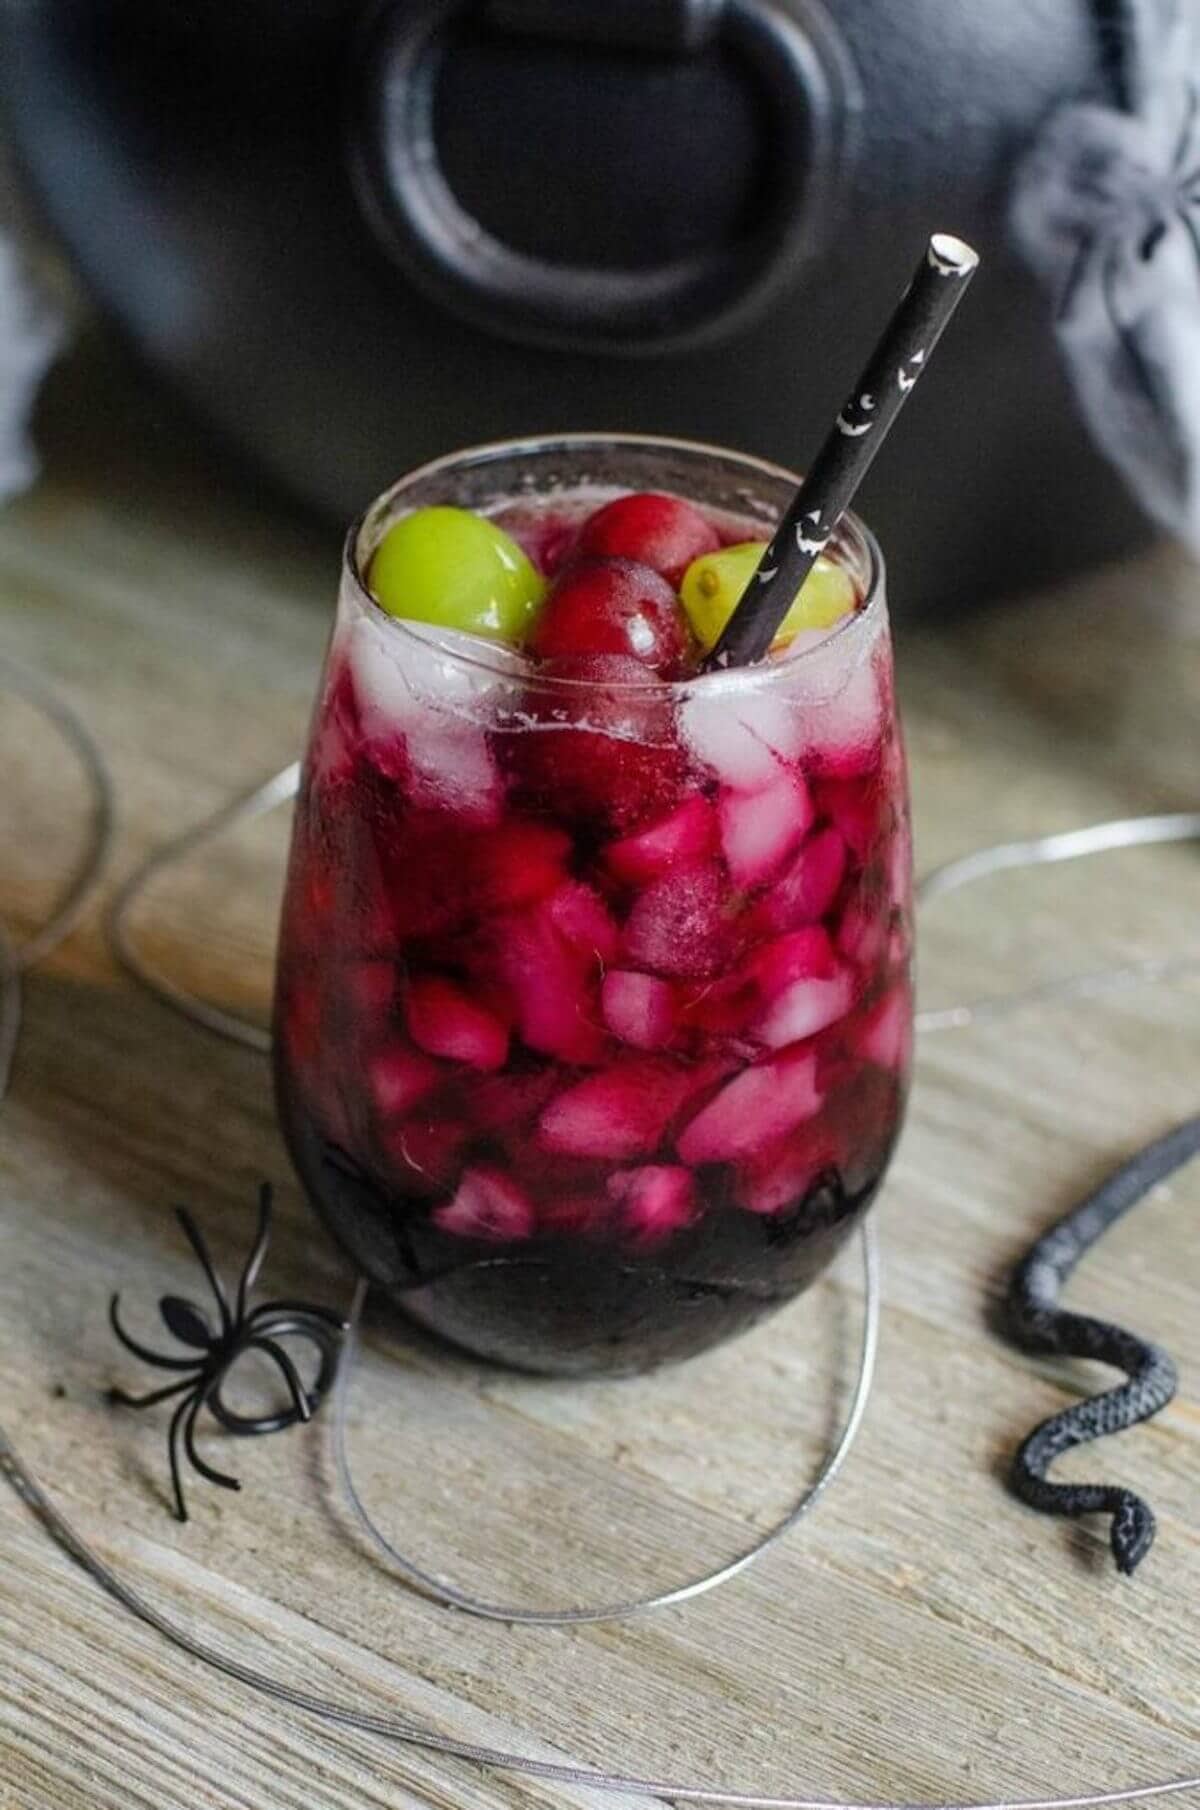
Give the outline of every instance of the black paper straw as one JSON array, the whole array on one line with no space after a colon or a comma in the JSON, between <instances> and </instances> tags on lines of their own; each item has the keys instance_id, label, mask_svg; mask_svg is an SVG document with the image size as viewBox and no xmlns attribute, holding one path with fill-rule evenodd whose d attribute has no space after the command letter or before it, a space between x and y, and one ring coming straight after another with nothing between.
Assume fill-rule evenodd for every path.
<instances>
[{"instance_id":1,"label":"black paper straw","mask_svg":"<svg viewBox=\"0 0 1200 1810\"><path fill-rule=\"evenodd\" d=\"M918 380L979 262L978 254L960 238L939 233L932 236L903 297L773 537L753 577L704 666L705 671L752 664L767 652L801 585L835 531L890 428Z\"/></svg>"}]
</instances>

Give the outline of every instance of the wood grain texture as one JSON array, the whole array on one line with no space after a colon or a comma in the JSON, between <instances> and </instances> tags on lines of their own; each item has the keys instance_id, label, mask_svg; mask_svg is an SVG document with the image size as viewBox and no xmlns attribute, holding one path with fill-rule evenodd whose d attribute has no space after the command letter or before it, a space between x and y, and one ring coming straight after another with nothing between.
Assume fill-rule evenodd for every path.
<instances>
[{"instance_id":1,"label":"wood grain texture","mask_svg":"<svg viewBox=\"0 0 1200 1810\"><path fill-rule=\"evenodd\" d=\"M104 1385L136 1376L105 1328L106 1294L118 1282L144 1331L157 1296L192 1279L169 1205L193 1202L227 1267L238 1260L259 1175L281 1185L270 1288L344 1300L350 1276L301 1202L275 1132L265 1063L189 1028L140 995L115 971L93 918L31 983L14 1095L0 1122L0 1384L4 1418L45 1483L100 1551L195 1632L295 1682L501 1744L748 1786L891 1797L949 1797L1101 1786L1192 1767L1200 1729L1200 1236L1200 1173L1185 1172L1116 1231L1072 1285L1071 1298L1162 1339L1181 1363L1182 1396L1156 1423L1063 1462L1062 1475L1113 1474L1144 1490L1160 1515L1159 1546L1133 1583L1113 1574L1103 1530L1042 1521L1007 1496L1001 1474L1022 1432L1101 1373L1013 1353L988 1324L1007 1269L1028 1239L1134 1147L1198 1108L1197 974L924 1039L907 1131L878 1216L886 1271L881 1374L860 1446L834 1494L798 1537L716 1598L626 1626L547 1632L473 1623L433 1608L380 1575L338 1510L321 1430L237 1447L240 1497L195 1487L186 1529L168 1518L162 1423L109 1412ZM331 605L339 542L214 469L93 347L57 375L43 426L49 476L0 517L0 648L37 666L79 707L104 747L119 791L119 873L176 827L284 763L300 746ZM480 1368L375 1320L354 1386L352 1443L364 1490L382 1520L425 1561L488 1593L534 1600L643 1588L730 1553L783 1508L817 1461L849 1374L860 1289L853 1255L804 1302L733 1346L653 1379L586 1386L527 1381ZM588 1795L487 1775L296 1717L201 1668L116 1610L55 1551L11 1493L0 1491L0 1805L5 1810L320 1810L583 1801ZM899 640L922 867L984 842L1120 814L1196 806L1200 722L1200 580L1178 554L1163 551L1065 590ZM930 1006L1166 950L1199 955L1200 851L1182 846L999 880L931 906L921 929L922 1003ZM157 887L140 914L145 945L181 979L239 1011L265 1012L285 820L262 823ZM0 699L0 913L18 933L44 911L80 830L78 787L51 734L7 695Z\"/></svg>"}]
</instances>

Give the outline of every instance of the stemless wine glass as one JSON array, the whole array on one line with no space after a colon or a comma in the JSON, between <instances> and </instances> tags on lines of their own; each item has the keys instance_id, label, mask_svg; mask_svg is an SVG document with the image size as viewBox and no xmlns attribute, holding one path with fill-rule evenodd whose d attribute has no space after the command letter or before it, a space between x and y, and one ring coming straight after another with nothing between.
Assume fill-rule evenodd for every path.
<instances>
[{"instance_id":1,"label":"stemless wine glass","mask_svg":"<svg viewBox=\"0 0 1200 1810\"><path fill-rule=\"evenodd\" d=\"M581 515L621 490L671 491L698 504L727 541L763 538L797 486L793 474L730 452L660 439L569 436L484 447L421 468L379 498L348 536L336 617L303 771L283 913L275 1017L277 1102L289 1147L313 1203L357 1264L414 1318L472 1352L525 1369L562 1373L633 1371L696 1352L753 1323L802 1291L827 1264L877 1192L900 1126L911 1056L910 845L904 758L893 693L882 556L865 527L848 517L831 551L853 578L862 606L825 634L801 634L785 653L754 668L667 683L652 674L555 677L504 645L383 614L364 580L372 552L394 519L425 504L450 504L501 516L540 555L560 554Z\"/></svg>"}]
</instances>

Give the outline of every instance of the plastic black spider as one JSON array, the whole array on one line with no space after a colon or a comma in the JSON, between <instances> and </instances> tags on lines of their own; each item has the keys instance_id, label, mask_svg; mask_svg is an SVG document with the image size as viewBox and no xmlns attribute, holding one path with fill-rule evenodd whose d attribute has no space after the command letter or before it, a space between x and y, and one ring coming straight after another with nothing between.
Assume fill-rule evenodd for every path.
<instances>
[{"instance_id":1,"label":"plastic black spider","mask_svg":"<svg viewBox=\"0 0 1200 1810\"><path fill-rule=\"evenodd\" d=\"M215 1332L205 1311L187 1299L169 1294L160 1299L160 1312L167 1330L183 1345L195 1349L196 1357L181 1357L152 1351L128 1335L119 1319L119 1295L111 1298L109 1316L114 1332L125 1348L149 1365L183 1374L181 1380L139 1397L113 1386L108 1393L111 1402L141 1409L180 1396L170 1423L168 1445L177 1519L188 1521L179 1460L179 1443L195 1471L214 1485L237 1491L240 1481L214 1469L199 1456L195 1444L196 1421L205 1407L228 1432L241 1436L269 1434L309 1420L332 1381L345 1322L336 1314L320 1306L291 1301L265 1302L248 1311L248 1299L265 1258L270 1236L272 1189L265 1182L260 1189L258 1226L254 1242L238 1282L232 1309L203 1237L188 1210L176 1207L176 1215L211 1287L220 1323ZM276 1413L253 1416L240 1415L225 1404L222 1393L234 1365L247 1351L260 1351L273 1361L287 1385L291 1404ZM294 1363L279 1340L306 1339L320 1357L315 1382L306 1390Z\"/></svg>"}]
</instances>

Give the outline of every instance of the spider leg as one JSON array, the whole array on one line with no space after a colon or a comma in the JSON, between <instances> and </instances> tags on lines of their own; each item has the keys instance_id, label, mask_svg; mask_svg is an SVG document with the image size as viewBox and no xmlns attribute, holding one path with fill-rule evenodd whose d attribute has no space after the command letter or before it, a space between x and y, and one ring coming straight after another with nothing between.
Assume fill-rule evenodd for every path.
<instances>
[{"instance_id":1,"label":"spider leg","mask_svg":"<svg viewBox=\"0 0 1200 1810\"><path fill-rule=\"evenodd\" d=\"M186 1398L178 1405L171 1419L168 1436L168 1449L171 1475L175 1498L175 1511L177 1520L183 1524L189 1520L182 1484L178 1453L179 1432L184 1418L195 1404L194 1392L191 1398Z\"/></svg>"},{"instance_id":2,"label":"spider leg","mask_svg":"<svg viewBox=\"0 0 1200 1810\"><path fill-rule=\"evenodd\" d=\"M262 1303L245 1316L245 1324L249 1329L259 1324L262 1320L278 1316L316 1319L338 1332L345 1332L348 1327L344 1317L335 1311L324 1307L298 1301L286 1300L277 1300Z\"/></svg>"},{"instance_id":3,"label":"spider leg","mask_svg":"<svg viewBox=\"0 0 1200 1810\"><path fill-rule=\"evenodd\" d=\"M274 1360L286 1381L297 1416L304 1423L312 1417L310 1403L297 1369L284 1349L273 1339L265 1335L260 1335L247 1342L243 1349L258 1349Z\"/></svg>"},{"instance_id":4,"label":"spider leg","mask_svg":"<svg viewBox=\"0 0 1200 1810\"><path fill-rule=\"evenodd\" d=\"M187 1378L181 1381L142 1395L134 1395L116 1386L111 1387L107 1392L109 1403L138 1409L152 1406L195 1388L198 1378Z\"/></svg>"},{"instance_id":5,"label":"spider leg","mask_svg":"<svg viewBox=\"0 0 1200 1810\"><path fill-rule=\"evenodd\" d=\"M195 1368L196 1360L180 1358L158 1353L141 1344L126 1332L120 1321L118 1307L120 1295L114 1294L110 1299L109 1318L112 1329L122 1344L133 1354L150 1365L174 1371L189 1371Z\"/></svg>"},{"instance_id":6,"label":"spider leg","mask_svg":"<svg viewBox=\"0 0 1200 1810\"><path fill-rule=\"evenodd\" d=\"M228 1300L223 1286L213 1264L205 1241L189 1210L179 1205L175 1210L177 1219L205 1273L217 1305L224 1333L227 1337L232 1328L232 1320Z\"/></svg>"},{"instance_id":7,"label":"spider leg","mask_svg":"<svg viewBox=\"0 0 1200 1810\"><path fill-rule=\"evenodd\" d=\"M238 1283L235 1308L235 1320L239 1324L245 1319L249 1294L255 1286L268 1247L272 1207L272 1190L270 1182L263 1182L260 1187L258 1224L255 1239Z\"/></svg>"},{"instance_id":8,"label":"spider leg","mask_svg":"<svg viewBox=\"0 0 1200 1810\"><path fill-rule=\"evenodd\" d=\"M197 1472L207 1480L218 1486L233 1490L240 1490L241 1485L238 1480L216 1470L201 1458L195 1447L195 1425L199 1414L207 1403L212 1389L216 1386L215 1382L196 1396L187 1412L183 1422L183 1436L185 1451L190 1462Z\"/></svg>"}]
</instances>

